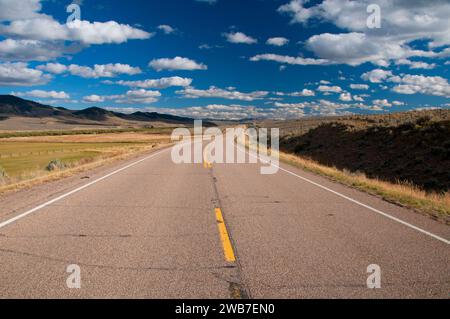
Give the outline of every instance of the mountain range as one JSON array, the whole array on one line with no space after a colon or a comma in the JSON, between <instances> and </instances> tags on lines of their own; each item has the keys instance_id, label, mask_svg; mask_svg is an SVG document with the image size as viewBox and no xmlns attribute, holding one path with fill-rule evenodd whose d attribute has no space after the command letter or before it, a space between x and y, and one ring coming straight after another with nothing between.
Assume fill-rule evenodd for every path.
<instances>
[{"instance_id":1,"label":"mountain range","mask_svg":"<svg viewBox=\"0 0 450 319\"><path fill-rule=\"evenodd\" d=\"M33 119L45 119L55 121L60 124L75 125L88 125L111 126L147 126L151 125L156 126L162 125L167 126L188 126L193 125L194 119L190 118L152 112L137 112L130 114L110 111L97 107L91 107L81 110L72 110L61 107L57 107L46 105L11 95L0 95L0 130L1 128L1 123L13 119L17 120L20 119L28 120ZM208 126L215 125L209 121L203 124Z\"/></svg>"}]
</instances>

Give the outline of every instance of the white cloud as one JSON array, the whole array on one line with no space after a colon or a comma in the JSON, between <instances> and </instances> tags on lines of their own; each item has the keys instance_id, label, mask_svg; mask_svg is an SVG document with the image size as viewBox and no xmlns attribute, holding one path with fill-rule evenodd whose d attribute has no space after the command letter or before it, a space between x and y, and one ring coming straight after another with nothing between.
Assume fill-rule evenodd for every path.
<instances>
[{"instance_id":1,"label":"white cloud","mask_svg":"<svg viewBox=\"0 0 450 319\"><path fill-rule=\"evenodd\" d=\"M327 33L313 36L307 40L306 44L307 48L314 52L318 57L340 64L346 64L356 66L369 62L381 66L388 66L391 60L396 60L408 58L413 56L428 57L434 56L434 53L425 51L414 50L403 44L393 41L389 42L381 38L372 38L363 33L352 32L352 33L333 34Z\"/></svg>"},{"instance_id":2,"label":"white cloud","mask_svg":"<svg viewBox=\"0 0 450 319\"><path fill-rule=\"evenodd\" d=\"M7 61L44 61L51 60L60 56L61 56L66 49L61 46L51 43L41 42L43 41L20 39L21 40L10 39L6 39L0 42L0 60Z\"/></svg>"},{"instance_id":3,"label":"white cloud","mask_svg":"<svg viewBox=\"0 0 450 319\"><path fill-rule=\"evenodd\" d=\"M13 95L37 98L43 98L48 99L46 98L57 99L70 99L70 95L67 93L63 91L58 92L56 91L32 90L34 91L24 92L14 92Z\"/></svg>"},{"instance_id":4,"label":"white cloud","mask_svg":"<svg viewBox=\"0 0 450 319\"><path fill-rule=\"evenodd\" d=\"M284 103L276 102L275 105L276 107L285 108L298 108L302 109L310 106L310 103Z\"/></svg>"},{"instance_id":5,"label":"white cloud","mask_svg":"<svg viewBox=\"0 0 450 319\"><path fill-rule=\"evenodd\" d=\"M363 84L351 84L350 87L351 89L358 90L367 90L369 89L369 85Z\"/></svg>"},{"instance_id":6,"label":"white cloud","mask_svg":"<svg viewBox=\"0 0 450 319\"><path fill-rule=\"evenodd\" d=\"M119 85L126 86L140 88L164 89L170 87L187 87L191 85L193 80L189 78L184 78L176 76L174 77L168 77L157 79L150 79L139 81L120 81L114 82Z\"/></svg>"},{"instance_id":7,"label":"white cloud","mask_svg":"<svg viewBox=\"0 0 450 319\"><path fill-rule=\"evenodd\" d=\"M232 32L228 33L225 33L223 34L227 40L227 41L231 43L242 44L254 44L258 42L257 39L251 37L241 32Z\"/></svg>"},{"instance_id":8,"label":"white cloud","mask_svg":"<svg viewBox=\"0 0 450 319\"><path fill-rule=\"evenodd\" d=\"M374 70L364 73L361 77L363 80L368 81L372 83L381 83L387 79L388 78L393 76L392 72L380 69L374 69Z\"/></svg>"},{"instance_id":9,"label":"white cloud","mask_svg":"<svg viewBox=\"0 0 450 319\"><path fill-rule=\"evenodd\" d=\"M196 61L186 58L182 57L176 57L172 59L168 58L154 59L148 65L157 71L170 70L168 71L179 70L207 70L207 66L201 63L197 63Z\"/></svg>"},{"instance_id":10,"label":"white cloud","mask_svg":"<svg viewBox=\"0 0 450 319\"><path fill-rule=\"evenodd\" d=\"M138 108L134 107L126 108L119 108L115 107L107 109L113 111L117 111L127 113L132 113L137 111L156 112L203 119L213 119L233 120L250 119L296 119L301 118L307 115L321 116L334 115L344 115L353 114L348 110L351 108L362 109L374 111L382 111L383 109L377 106L370 106L359 103L353 104L338 103L324 100L299 103L282 103L276 102L274 107L260 107L252 105L245 105L233 104L229 105L223 104L211 104L203 106L194 106L183 108L158 108L152 107Z\"/></svg>"},{"instance_id":11,"label":"white cloud","mask_svg":"<svg viewBox=\"0 0 450 319\"><path fill-rule=\"evenodd\" d=\"M295 92L290 95L292 96L315 96L315 92L311 90L307 89L304 89L300 92Z\"/></svg>"},{"instance_id":12,"label":"white cloud","mask_svg":"<svg viewBox=\"0 0 450 319\"><path fill-rule=\"evenodd\" d=\"M84 44L118 44L126 42L129 40L138 39L142 40L151 38L153 34L134 28L128 25L120 24L114 21L102 22L74 21L67 24L61 24L50 17L46 17L33 19L12 21L9 25L0 25L0 32L6 35L25 38L33 40L50 41L75 41Z\"/></svg>"},{"instance_id":13,"label":"white cloud","mask_svg":"<svg viewBox=\"0 0 450 319\"><path fill-rule=\"evenodd\" d=\"M140 104L150 104L156 102L161 95L162 94L158 91L150 91L142 89L138 89L140 90L131 90L127 92L124 96L119 96L117 101L116 99L117 104L118 103L133 104L133 103Z\"/></svg>"},{"instance_id":14,"label":"white cloud","mask_svg":"<svg viewBox=\"0 0 450 319\"><path fill-rule=\"evenodd\" d=\"M433 63L432 64L420 61L413 61L406 59L403 59L396 61L397 66L398 65L408 65L410 69L432 69L436 68L437 64Z\"/></svg>"},{"instance_id":15,"label":"white cloud","mask_svg":"<svg viewBox=\"0 0 450 319\"><path fill-rule=\"evenodd\" d=\"M411 43L418 40L429 41L429 47L434 48L450 45L450 2L442 0L432 0L428 1L416 0L402 0L398 1L378 0L325 0L317 4L311 4L307 1L301 0L293 0L279 8L278 12L290 15L293 23L301 23L305 25L312 21L317 21L334 24L339 28L349 32L338 34L322 34L316 35L307 40L307 47L319 57L337 63L343 63L351 65L359 65L367 62L386 67L390 62L411 57L434 57L438 55L434 52L413 49ZM382 29L369 29L366 22L368 17L367 8L369 4L379 4L382 9Z\"/></svg>"},{"instance_id":16,"label":"white cloud","mask_svg":"<svg viewBox=\"0 0 450 319\"><path fill-rule=\"evenodd\" d=\"M393 89L394 92L402 94L417 94L417 93L429 95L440 96L450 98L450 85L447 79L439 76L408 75L398 76L390 78L389 81L397 84Z\"/></svg>"},{"instance_id":17,"label":"white cloud","mask_svg":"<svg viewBox=\"0 0 450 319\"><path fill-rule=\"evenodd\" d=\"M102 96L96 95L92 95L86 96L82 99L86 102L93 103L99 103L103 102L107 100L113 100L117 103L122 104L150 104L156 102L161 95L160 91L156 91L141 89L136 90L130 90L125 93L127 94L113 95Z\"/></svg>"},{"instance_id":18,"label":"white cloud","mask_svg":"<svg viewBox=\"0 0 450 319\"><path fill-rule=\"evenodd\" d=\"M83 101L90 103L101 103L105 101L105 97L97 95L88 95L90 96L85 96L83 99Z\"/></svg>"},{"instance_id":19,"label":"white cloud","mask_svg":"<svg viewBox=\"0 0 450 319\"><path fill-rule=\"evenodd\" d=\"M175 31L177 30L169 25L160 25L159 24L158 29L163 31L166 34L171 34L175 32L177 32Z\"/></svg>"},{"instance_id":20,"label":"white cloud","mask_svg":"<svg viewBox=\"0 0 450 319\"><path fill-rule=\"evenodd\" d=\"M321 65L326 64L329 62L326 60L321 60L308 58L287 56L275 54L260 54L250 58L250 61L256 62L259 61L272 61L285 64L296 65Z\"/></svg>"},{"instance_id":21,"label":"white cloud","mask_svg":"<svg viewBox=\"0 0 450 319\"><path fill-rule=\"evenodd\" d=\"M42 71L29 68L26 63L19 62L17 63L6 63L0 64L0 85L7 86L31 86L47 84L51 80L51 76L42 72Z\"/></svg>"},{"instance_id":22,"label":"white cloud","mask_svg":"<svg viewBox=\"0 0 450 319\"><path fill-rule=\"evenodd\" d=\"M287 38L281 37L272 37L274 38L269 38L266 43L266 44L276 46L283 46L289 43L289 40Z\"/></svg>"},{"instance_id":23,"label":"white cloud","mask_svg":"<svg viewBox=\"0 0 450 319\"><path fill-rule=\"evenodd\" d=\"M178 94L182 94L186 98L222 98L232 100L252 101L264 98L270 93L266 91L257 91L248 93L244 93L234 90L234 88L222 89L213 86L206 90L201 90L193 88L188 88L175 92Z\"/></svg>"},{"instance_id":24,"label":"white cloud","mask_svg":"<svg viewBox=\"0 0 450 319\"><path fill-rule=\"evenodd\" d=\"M384 107L390 107L392 106L392 102L391 104L387 99L376 99L378 100L373 100L372 103L377 106Z\"/></svg>"},{"instance_id":25,"label":"white cloud","mask_svg":"<svg viewBox=\"0 0 450 319\"><path fill-rule=\"evenodd\" d=\"M39 69L50 73L57 74L62 74L68 72L73 75L78 76L85 78L109 78L124 74L129 75L134 75L142 73L141 69L138 67L133 67L127 64L120 64L122 63L99 65L97 64L93 67L83 66L72 64L67 66L59 63L46 63L48 64L36 66Z\"/></svg>"},{"instance_id":26,"label":"white cloud","mask_svg":"<svg viewBox=\"0 0 450 319\"><path fill-rule=\"evenodd\" d=\"M317 91L323 92L336 93L340 93L342 92L342 88L338 86L334 86L322 85L317 88Z\"/></svg>"},{"instance_id":27,"label":"white cloud","mask_svg":"<svg viewBox=\"0 0 450 319\"><path fill-rule=\"evenodd\" d=\"M353 100L351 93L346 92L342 92L344 93L341 93L339 98L341 101L348 102Z\"/></svg>"},{"instance_id":28,"label":"white cloud","mask_svg":"<svg viewBox=\"0 0 450 319\"><path fill-rule=\"evenodd\" d=\"M74 64L68 66L68 71L73 75L79 76L85 78L90 78L115 77L121 74L134 75L142 73L141 69L137 67L133 67L127 64L115 63L117 64L96 65L95 64L93 68Z\"/></svg>"},{"instance_id":29,"label":"white cloud","mask_svg":"<svg viewBox=\"0 0 450 319\"><path fill-rule=\"evenodd\" d=\"M65 65L58 63L46 63L48 64L36 66L38 67L36 68L50 73L56 74L60 74L65 73L68 69L69 68Z\"/></svg>"},{"instance_id":30,"label":"white cloud","mask_svg":"<svg viewBox=\"0 0 450 319\"><path fill-rule=\"evenodd\" d=\"M19 19L27 19L36 17L41 9L41 0L19 0L21 1L13 0L0 0L0 21L9 21Z\"/></svg>"},{"instance_id":31,"label":"white cloud","mask_svg":"<svg viewBox=\"0 0 450 319\"><path fill-rule=\"evenodd\" d=\"M51 60L66 54L76 53L81 49L93 44L120 44L135 39L148 39L154 35L152 34L125 24L120 24L114 21L100 22L78 21L62 24L49 15L41 13L42 5L42 0L0 0L0 34L4 39L0 45L0 58L4 61L42 61Z\"/></svg>"},{"instance_id":32,"label":"white cloud","mask_svg":"<svg viewBox=\"0 0 450 319\"><path fill-rule=\"evenodd\" d=\"M283 96L300 97L308 97L315 96L315 92L311 90L307 89L303 89L302 91L288 93L280 92L278 92L274 93L278 96Z\"/></svg>"}]
</instances>

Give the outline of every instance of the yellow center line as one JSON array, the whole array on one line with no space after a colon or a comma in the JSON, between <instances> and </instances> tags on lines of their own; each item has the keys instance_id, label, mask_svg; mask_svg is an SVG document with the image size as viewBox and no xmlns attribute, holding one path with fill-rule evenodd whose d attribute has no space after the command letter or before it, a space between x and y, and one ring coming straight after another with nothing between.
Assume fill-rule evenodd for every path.
<instances>
[{"instance_id":1,"label":"yellow center line","mask_svg":"<svg viewBox=\"0 0 450 319\"><path fill-rule=\"evenodd\" d=\"M220 208L216 208L215 211L220 236L223 247L224 253L225 258L227 262L231 262L232 263L236 262L236 258L227 229L225 223L222 212Z\"/></svg>"}]
</instances>

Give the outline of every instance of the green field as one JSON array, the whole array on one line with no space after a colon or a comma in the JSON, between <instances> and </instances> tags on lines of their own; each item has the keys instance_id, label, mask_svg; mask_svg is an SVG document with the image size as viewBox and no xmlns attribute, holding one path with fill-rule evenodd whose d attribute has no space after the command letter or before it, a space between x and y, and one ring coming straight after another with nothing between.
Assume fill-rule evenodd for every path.
<instances>
[{"instance_id":1,"label":"green field","mask_svg":"<svg viewBox=\"0 0 450 319\"><path fill-rule=\"evenodd\" d=\"M139 143L50 143L28 142L10 142L0 141L0 165L5 171L9 177L18 177L29 172L44 171L49 162L53 160L58 159L69 165L77 163L82 160L87 161L93 160L98 157L103 156L109 152L113 152L139 145Z\"/></svg>"}]
</instances>

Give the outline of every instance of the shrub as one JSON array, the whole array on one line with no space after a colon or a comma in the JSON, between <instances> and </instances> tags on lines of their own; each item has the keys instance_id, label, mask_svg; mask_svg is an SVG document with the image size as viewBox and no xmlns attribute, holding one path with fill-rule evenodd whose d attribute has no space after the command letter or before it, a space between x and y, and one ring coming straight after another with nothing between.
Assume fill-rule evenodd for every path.
<instances>
[{"instance_id":1,"label":"shrub","mask_svg":"<svg viewBox=\"0 0 450 319\"><path fill-rule=\"evenodd\" d=\"M0 184L3 183L5 183L9 178L9 177L4 168L0 166Z\"/></svg>"},{"instance_id":2,"label":"shrub","mask_svg":"<svg viewBox=\"0 0 450 319\"><path fill-rule=\"evenodd\" d=\"M46 170L49 171L62 170L62 169L66 168L66 166L61 160L57 159L55 160L53 160L47 165Z\"/></svg>"}]
</instances>

